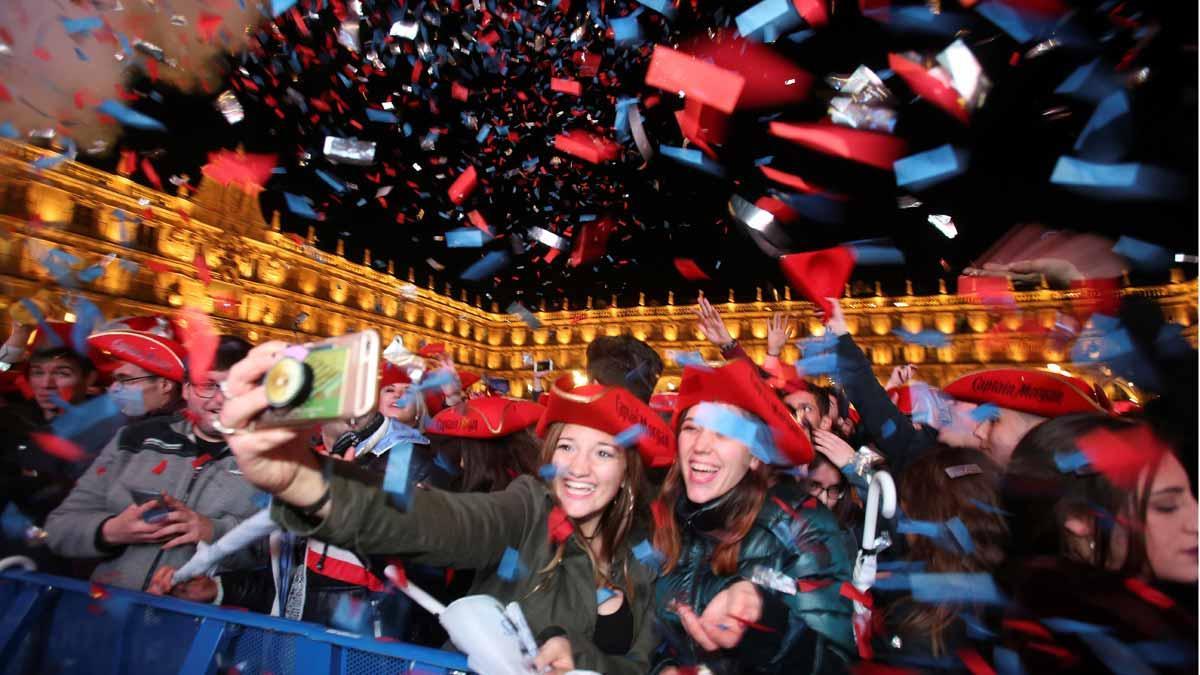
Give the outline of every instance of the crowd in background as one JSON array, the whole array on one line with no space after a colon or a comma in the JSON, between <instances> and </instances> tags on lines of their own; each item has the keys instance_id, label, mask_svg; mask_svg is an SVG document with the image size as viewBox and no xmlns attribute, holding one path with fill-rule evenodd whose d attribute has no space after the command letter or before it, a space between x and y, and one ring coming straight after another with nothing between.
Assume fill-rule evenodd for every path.
<instances>
[{"instance_id":1,"label":"crowd in background","mask_svg":"<svg viewBox=\"0 0 1200 675\"><path fill-rule=\"evenodd\" d=\"M822 340L806 342L800 365L779 358L792 336L786 315L771 319L764 365L755 365L726 329L716 308L701 299L698 320L725 362L687 361L677 392L656 392L664 356L630 336L599 337L589 345L586 386L542 374L528 399L511 398L481 385L434 348L381 368L377 412L311 429L255 429L251 422L265 406L260 380L286 346L217 336L199 373L166 317L117 320L81 340L67 323L16 327L0 355L5 368L0 483L5 523L1 554L30 556L44 571L91 578L94 582L267 613L430 646L446 644L445 631L395 587L414 582L445 602L474 592L520 603L539 644L538 665L557 673L579 668L607 673L841 672L873 663L922 671L1093 672L1130 667L1195 671L1197 627L1196 370L1194 349L1162 341L1162 317L1129 299L1118 309L1145 371L1157 385L1146 405L1118 414L1099 388L1073 375L1030 368L1000 368L968 374L939 389L921 381L919 368L901 365L882 386L833 299ZM174 584L174 574L197 550L268 506L283 530L226 558L215 572ZM900 505L871 542L862 538L870 484L880 470L895 478ZM854 586L854 567L861 550L878 557L878 573L870 590ZM825 385L800 373L817 358L828 362Z\"/></svg>"}]
</instances>

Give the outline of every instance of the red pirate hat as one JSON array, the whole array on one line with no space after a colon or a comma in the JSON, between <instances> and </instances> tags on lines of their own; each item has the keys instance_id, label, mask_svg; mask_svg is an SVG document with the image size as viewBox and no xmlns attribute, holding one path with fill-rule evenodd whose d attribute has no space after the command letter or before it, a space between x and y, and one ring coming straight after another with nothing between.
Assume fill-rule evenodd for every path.
<instances>
[{"instance_id":1,"label":"red pirate hat","mask_svg":"<svg viewBox=\"0 0 1200 675\"><path fill-rule=\"evenodd\" d=\"M411 384L412 380L405 369L390 363L385 363L382 368L379 380L379 388L381 389L387 386L398 384Z\"/></svg>"},{"instance_id":2,"label":"red pirate hat","mask_svg":"<svg viewBox=\"0 0 1200 675\"><path fill-rule=\"evenodd\" d=\"M466 401L465 405L446 409L435 415L425 429L428 434L462 438L490 439L505 436L530 427L537 423L545 411L545 407L530 401L500 396L488 396Z\"/></svg>"},{"instance_id":3,"label":"red pirate hat","mask_svg":"<svg viewBox=\"0 0 1200 675\"><path fill-rule=\"evenodd\" d=\"M886 393L893 403L903 415L912 415L914 404L912 387L908 384L903 384L886 389Z\"/></svg>"},{"instance_id":4,"label":"red pirate hat","mask_svg":"<svg viewBox=\"0 0 1200 675\"><path fill-rule=\"evenodd\" d=\"M690 408L702 402L725 403L739 408L757 417L771 429L776 446L796 465L806 464L813 459L813 449L805 432L773 390L758 374L756 366L748 360L738 359L718 368L689 367L685 369L679 389L679 397L672 423L672 429L678 429L683 417Z\"/></svg>"},{"instance_id":5,"label":"red pirate hat","mask_svg":"<svg viewBox=\"0 0 1200 675\"><path fill-rule=\"evenodd\" d=\"M786 255L780 258L780 265L789 283L800 292L805 298L819 306L826 318L831 316L831 307L827 298L840 296L854 268L855 258L853 251L849 247L841 246L809 252Z\"/></svg>"},{"instance_id":6,"label":"red pirate hat","mask_svg":"<svg viewBox=\"0 0 1200 675\"><path fill-rule=\"evenodd\" d=\"M544 437L550 424L557 422L580 424L615 436L640 423L646 430L635 443L645 463L652 468L669 465L675 458L673 433L657 413L624 388L592 384L572 388L570 376L563 376L549 390L546 410L537 425L536 432L539 437Z\"/></svg>"},{"instance_id":7,"label":"red pirate hat","mask_svg":"<svg viewBox=\"0 0 1200 675\"><path fill-rule=\"evenodd\" d=\"M445 409L446 397L445 393L439 389L424 391L425 402L430 415L434 415ZM476 383L481 379L480 375L468 372L455 371L459 379L461 388L464 391L472 385Z\"/></svg>"},{"instance_id":8,"label":"red pirate hat","mask_svg":"<svg viewBox=\"0 0 1200 675\"><path fill-rule=\"evenodd\" d=\"M678 392L669 391L656 393L651 396L649 403L650 408L656 412L668 414L673 414L678 398Z\"/></svg>"},{"instance_id":9,"label":"red pirate hat","mask_svg":"<svg viewBox=\"0 0 1200 675\"><path fill-rule=\"evenodd\" d=\"M115 320L88 337L88 344L110 358L134 364L152 373L174 381L182 382L186 374L187 351L178 340L174 328L166 318L161 316L142 316Z\"/></svg>"},{"instance_id":10,"label":"red pirate hat","mask_svg":"<svg viewBox=\"0 0 1200 675\"><path fill-rule=\"evenodd\" d=\"M1051 418L1079 412L1107 412L1098 399L1092 387L1081 379L1045 370L1014 368L1001 368L974 372L963 376L948 385L944 391L955 399L981 404L991 403L997 406L1044 417Z\"/></svg>"}]
</instances>

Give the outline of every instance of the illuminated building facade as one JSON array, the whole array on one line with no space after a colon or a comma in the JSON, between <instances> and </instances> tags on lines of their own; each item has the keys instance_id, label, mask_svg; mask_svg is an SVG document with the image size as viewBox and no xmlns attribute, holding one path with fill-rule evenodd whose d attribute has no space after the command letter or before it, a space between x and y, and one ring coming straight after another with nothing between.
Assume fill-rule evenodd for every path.
<instances>
[{"instance_id":1,"label":"illuminated building facade","mask_svg":"<svg viewBox=\"0 0 1200 675\"><path fill-rule=\"evenodd\" d=\"M23 298L35 297L53 319L67 314L62 291L39 260L56 247L76 257L81 268L112 257L95 281L79 282L75 291L94 302L107 317L169 312L189 305L210 313L219 329L257 342L269 339L301 341L374 327L386 342L398 333L414 351L422 341L444 342L462 368L508 378L518 396L531 384L531 374L521 358L553 359L558 370L583 370L586 346L596 335L630 333L661 350L700 351L709 359L719 356L698 330L693 302L666 291L663 305L647 306L644 293L636 306L593 309L591 300L583 307L537 308L541 327L533 330L514 315L501 313L494 303L487 307L429 276L418 285L410 268L405 279L372 268L369 250L362 265L345 259L340 241L335 254L317 250L311 230L307 239L280 232L278 217L268 224L259 210L257 194L204 179L195 194L167 195L121 177L68 161L38 172L32 161L52 154L36 147L4 141L0 145L0 242L0 310ZM944 284L938 295L884 297L847 298L842 301L850 329L884 379L894 364L919 364L921 379L937 384L979 367L1012 364L1035 366L1062 364L1070 358L1052 330L1061 311L1079 298L1079 293L1042 290L1014 293L1010 305L983 304L977 298L947 294ZM786 311L798 317L801 338L822 334L823 327L811 304L785 298L764 301L759 288L755 301L717 304L731 331L756 361L764 359L767 322L773 311ZM1155 299L1169 320L1182 326L1194 346L1196 339L1197 283L1174 269L1170 284L1122 289ZM948 346L934 348L901 342L892 332L897 327L914 333L931 328L946 335ZM670 363L660 387L674 387L679 370ZM798 348L789 344L783 355L788 362L799 357Z\"/></svg>"}]
</instances>

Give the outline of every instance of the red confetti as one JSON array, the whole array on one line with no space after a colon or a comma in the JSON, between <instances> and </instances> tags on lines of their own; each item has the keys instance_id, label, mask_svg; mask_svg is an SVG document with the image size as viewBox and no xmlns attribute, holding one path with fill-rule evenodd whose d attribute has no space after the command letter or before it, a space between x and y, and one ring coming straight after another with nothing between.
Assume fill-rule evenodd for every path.
<instances>
[{"instance_id":1,"label":"red confetti","mask_svg":"<svg viewBox=\"0 0 1200 675\"><path fill-rule=\"evenodd\" d=\"M191 462L193 469L199 469L210 461L212 460L212 455L208 453L204 453L196 458Z\"/></svg>"},{"instance_id":2,"label":"red confetti","mask_svg":"<svg viewBox=\"0 0 1200 675\"><path fill-rule=\"evenodd\" d=\"M209 269L203 252L197 251L194 257L193 263L196 274L201 283L206 286L210 284L211 280L211 273Z\"/></svg>"},{"instance_id":3,"label":"red confetti","mask_svg":"<svg viewBox=\"0 0 1200 675\"><path fill-rule=\"evenodd\" d=\"M466 199L477 187L477 173L474 166L470 166L453 182L448 191L450 200L455 204L462 204Z\"/></svg>"},{"instance_id":4,"label":"red confetti","mask_svg":"<svg viewBox=\"0 0 1200 675\"><path fill-rule=\"evenodd\" d=\"M121 176L127 176L131 174L136 170L137 158L136 152L129 150L122 150L120 154L120 159L117 166L117 171Z\"/></svg>"},{"instance_id":5,"label":"red confetti","mask_svg":"<svg viewBox=\"0 0 1200 675\"><path fill-rule=\"evenodd\" d=\"M1004 628L1028 634L1041 639L1054 641L1053 635L1049 630L1037 622L1029 620L1011 619L1004 619L1002 623Z\"/></svg>"},{"instance_id":6,"label":"red confetti","mask_svg":"<svg viewBox=\"0 0 1200 675\"><path fill-rule=\"evenodd\" d=\"M580 130L575 130L565 134L561 134L555 137L554 144L555 149L595 164L601 163L615 159L619 155L620 146L605 138Z\"/></svg>"},{"instance_id":7,"label":"red confetti","mask_svg":"<svg viewBox=\"0 0 1200 675\"><path fill-rule=\"evenodd\" d=\"M188 353L188 371L192 383L200 382L212 368L220 337L207 315L191 307L182 311L177 325L182 333L182 342Z\"/></svg>"},{"instance_id":8,"label":"red confetti","mask_svg":"<svg viewBox=\"0 0 1200 675\"><path fill-rule=\"evenodd\" d=\"M464 102L468 101L470 93L470 90L466 87L459 83L456 82L451 84L451 96L455 99Z\"/></svg>"},{"instance_id":9,"label":"red confetti","mask_svg":"<svg viewBox=\"0 0 1200 675\"><path fill-rule=\"evenodd\" d=\"M8 89L0 82L0 102L11 102L12 98L10 93Z\"/></svg>"},{"instance_id":10,"label":"red confetti","mask_svg":"<svg viewBox=\"0 0 1200 675\"><path fill-rule=\"evenodd\" d=\"M271 154L252 154L235 152L223 149L208 155L208 163L202 167L202 173L223 185L235 184L247 193L258 194L269 179L276 164L276 156Z\"/></svg>"},{"instance_id":11,"label":"red confetti","mask_svg":"<svg viewBox=\"0 0 1200 675\"><path fill-rule=\"evenodd\" d=\"M770 122L768 131L774 136L792 141L813 150L876 167L890 172L896 160L905 155L906 140L887 134L840 127L827 124L795 124L779 122Z\"/></svg>"},{"instance_id":12,"label":"red confetti","mask_svg":"<svg viewBox=\"0 0 1200 675\"><path fill-rule=\"evenodd\" d=\"M995 675L995 671L982 657L978 652L973 649L964 647L958 650L957 654L963 663L972 675Z\"/></svg>"},{"instance_id":13,"label":"red confetti","mask_svg":"<svg viewBox=\"0 0 1200 675\"><path fill-rule=\"evenodd\" d=\"M580 96L582 95L582 84L576 80L559 78L551 78L551 87L552 91Z\"/></svg>"},{"instance_id":14,"label":"red confetti","mask_svg":"<svg viewBox=\"0 0 1200 675\"><path fill-rule=\"evenodd\" d=\"M742 618L737 616L732 616L733 619L743 626L762 632L776 632L776 629L751 621Z\"/></svg>"},{"instance_id":15,"label":"red confetti","mask_svg":"<svg viewBox=\"0 0 1200 675\"><path fill-rule=\"evenodd\" d=\"M89 593L89 597L94 600L101 601L108 599L110 595L108 591L101 585L94 582L90 584Z\"/></svg>"},{"instance_id":16,"label":"red confetti","mask_svg":"<svg viewBox=\"0 0 1200 675\"><path fill-rule=\"evenodd\" d=\"M808 579L798 579L796 582L797 590L802 593L812 592L830 586L835 581L831 579L818 579L814 580Z\"/></svg>"},{"instance_id":17,"label":"red confetti","mask_svg":"<svg viewBox=\"0 0 1200 675\"><path fill-rule=\"evenodd\" d=\"M675 258L674 263L675 267L682 277L690 281L701 281L710 280L710 278L693 260L686 258Z\"/></svg>"},{"instance_id":18,"label":"red confetti","mask_svg":"<svg viewBox=\"0 0 1200 675\"><path fill-rule=\"evenodd\" d=\"M1080 438L1077 444L1095 470L1101 473L1118 488L1129 490L1134 489L1143 471L1158 462L1165 449L1149 429L1139 426L1125 431L1115 432L1103 429L1098 429Z\"/></svg>"},{"instance_id":19,"label":"red confetti","mask_svg":"<svg viewBox=\"0 0 1200 675\"><path fill-rule=\"evenodd\" d=\"M162 459L155 467L151 469L151 472L157 475L161 475L166 469L168 465L167 459Z\"/></svg>"},{"instance_id":20,"label":"red confetti","mask_svg":"<svg viewBox=\"0 0 1200 675\"><path fill-rule=\"evenodd\" d=\"M163 263L153 260L147 260L145 266L153 272L158 273L166 273L171 270Z\"/></svg>"},{"instance_id":21,"label":"red confetti","mask_svg":"<svg viewBox=\"0 0 1200 675\"><path fill-rule=\"evenodd\" d=\"M212 42L217 31L223 20L222 16L206 12L200 12L197 21L197 31L202 41L206 43Z\"/></svg>"},{"instance_id":22,"label":"red confetti","mask_svg":"<svg viewBox=\"0 0 1200 675\"><path fill-rule=\"evenodd\" d=\"M795 288L808 300L818 305L825 317L831 316L832 306L828 299L840 297L853 269L855 260L853 252L849 248L842 246L810 252L785 255L780 258L780 265L790 284Z\"/></svg>"},{"instance_id":23,"label":"red confetti","mask_svg":"<svg viewBox=\"0 0 1200 675\"><path fill-rule=\"evenodd\" d=\"M574 527L566 513L561 507L555 506L548 515L548 531L550 539L553 543L558 544L564 541L572 534Z\"/></svg>"},{"instance_id":24,"label":"red confetti","mask_svg":"<svg viewBox=\"0 0 1200 675\"><path fill-rule=\"evenodd\" d=\"M873 599L869 592L860 591L849 582L843 582L839 590L839 595L858 602L868 608L873 608Z\"/></svg>"},{"instance_id":25,"label":"red confetti","mask_svg":"<svg viewBox=\"0 0 1200 675\"><path fill-rule=\"evenodd\" d=\"M97 475L104 475L107 471L107 467L103 466L99 467L98 467L96 471Z\"/></svg>"},{"instance_id":26,"label":"red confetti","mask_svg":"<svg viewBox=\"0 0 1200 675\"><path fill-rule=\"evenodd\" d=\"M962 123L969 123L968 112L959 93L949 85L934 76L920 64L894 53L888 56L889 65L909 86L913 92L933 105L946 112Z\"/></svg>"},{"instance_id":27,"label":"red confetti","mask_svg":"<svg viewBox=\"0 0 1200 675\"><path fill-rule=\"evenodd\" d=\"M726 113L733 113L746 83L742 75L661 45L655 45L645 79L647 85L675 93L682 93L688 98Z\"/></svg>"},{"instance_id":28,"label":"red confetti","mask_svg":"<svg viewBox=\"0 0 1200 675\"><path fill-rule=\"evenodd\" d=\"M1143 580L1135 578L1127 578L1124 585L1131 591L1147 602L1161 609L1167 609L1175 605L1174 600L1160 591L1152 587Z\"/></svg>"},{"instance_id":29,"label":"red confetti","mask_svg":"<svg viewBox=\"0 0 1200 675\"><path fill-rule=\"evenodd\" d=\"M143 158L141 165L140 165L143 173L146 177L157 190L162 191L163 187L160 179L155 169L148 159ZM150 63L155 63L151 59Z\"/></svg>"},{"instance_id":30,"label":"red confetti","mask_svg":"<svg viewBox=\"0 0 1200 675\"><path fill-rule=\"evenodd\" d=\"M58 437L46 432L31 432L30 437L45 453L67 462L78 462L84 459L86 454L80 446L70 440Z\"/></svg>"}]
</instances>

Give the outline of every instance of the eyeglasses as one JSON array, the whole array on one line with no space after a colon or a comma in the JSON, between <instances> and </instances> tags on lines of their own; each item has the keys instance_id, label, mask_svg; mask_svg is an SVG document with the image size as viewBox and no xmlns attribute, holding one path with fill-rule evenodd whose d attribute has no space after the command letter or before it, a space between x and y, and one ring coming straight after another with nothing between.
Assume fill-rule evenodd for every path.
<instances>
[{"instance_id":1,"label":"eyeglasses","mask_svg":"<svg viewBox=\"0 0 1200 675\"><path fill-rule=\"evenodd\" d=\"M191 383L190 385L194 394L198 397L204 399L210 399L220 392L220 383L209 382L203 383Z\"/></svg>"},{"instance_id":2,"label":"eyeglasses","mask_svg":"<svg viewBox=\"0 0 1200 675\"><path fill-rule=\"evenodd\" d=\"M827 496L830 501L839 501L842 497L844 493L844 488L840 485L823 486L816 483L810 483L808 490L809 495L819 499L823 493Z\"/></svg>"},{"instance_id":3,"label":"eyeglasses","mask_svg":"<svg viewBox=\"0 0 1200 675\"><path fill-rule=\"evenodd\" d=\"M139 381L161 377L157 375L149 375L147 376L143 376L131 378L119 378L114 380L112 387L118 389L123 388Z\"/></svg>"}]
</instances>

